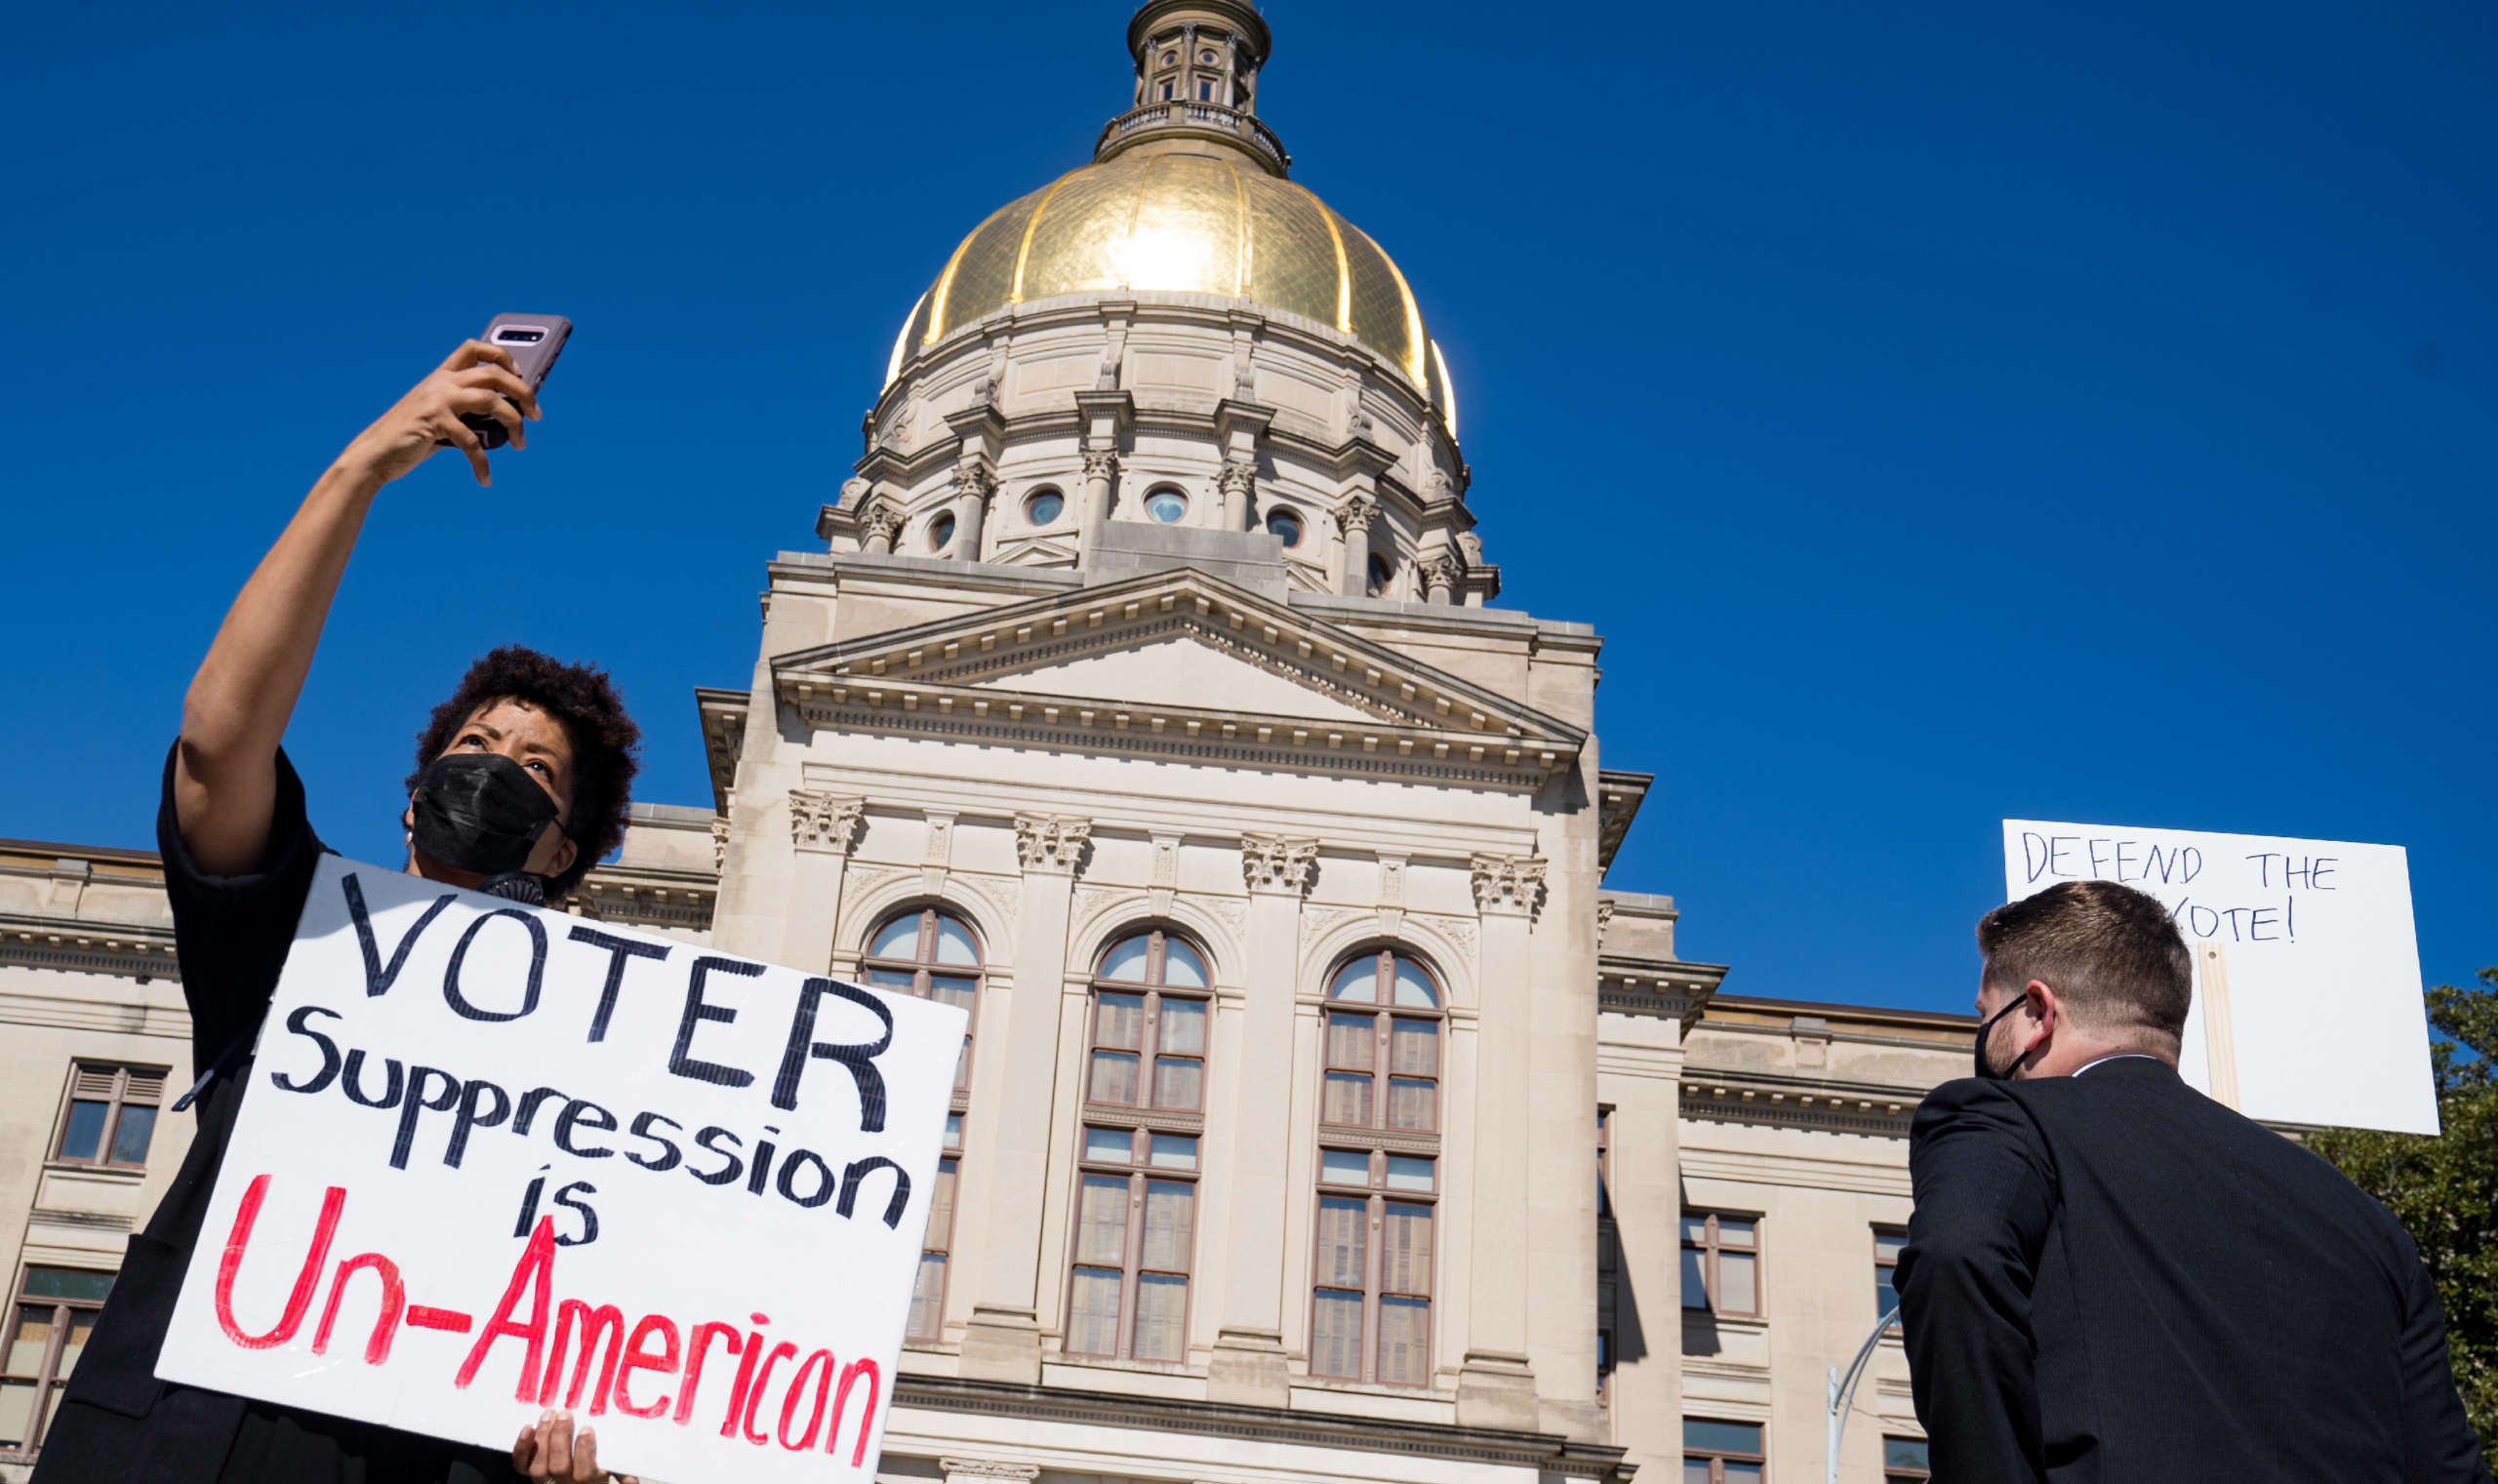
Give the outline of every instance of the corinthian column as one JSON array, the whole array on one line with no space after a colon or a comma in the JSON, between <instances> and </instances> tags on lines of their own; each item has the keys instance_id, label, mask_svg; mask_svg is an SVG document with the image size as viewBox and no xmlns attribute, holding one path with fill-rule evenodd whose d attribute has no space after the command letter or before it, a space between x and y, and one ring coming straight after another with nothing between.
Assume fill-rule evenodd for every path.
<instances>
[{"instance_id":1,"label":"corinthian column","mask_svg":"<svg viewBox=\"0 0 2498 1484\"><path fill-rule=\"evenodd\" d=\"M1005 1009L1004 1069L995 1105L979 1116L995 1118L993 1155L988 1173L976 1295L962 1346L961 1369L965 1377L1034 1384L1040 1380L1039 1258L1058 1052L1058 1040L1072 882L1089 838L1089 821L1020 813L1015 822L1023 880L1014 976Z\"/></svg>"},{"instance_id":2,"label":"corinthian column","mask_svg":"<svg viewBox=\"0 0 2498 1484\"><path fill-rule=\"evenodd\" d=\"M1540 1425L1535 1381L1528 1357L1528 1241L1531 1006L1530 927L1542 894L1547 862L1538 857L1476 855L1471 863L1481 927L1481 999L1474 1116L1475 1127L1468 1332L1460 1376L1457 1420L1461 1425L1535 1430Z\"/></svg>"},{"instance_id":3,"label":"corinthian column","mask_svg":"<svg viewBox=\"0 0 2498 1484\"><path fill-rule=\"evenodd\" d=\"M1242 1116L1229 1119L1232 1216L1225 1232L1222 1316L1210 1362L1207 1398L1216 1402L1281 1407L1288 1403L1289 1380L1282 1340L1284 1249L1290 1137L1289 1119L1279 1116ZM1312 878L1317 851L1316 840L1251 834L1241 841L1244 875L1251 897L1244 929L1246 1003L1239 1043L1238 1109L1282 1109L1291 1105L1296 956L1303 898Z\"/></svg>"},{"instance_id":4,"label":"corinthian column","mask_svg":"<svg viewBox=\"0 0 2498 1484\"><path fill-rule=\"evenodd\" d=\"M1366 595L1370 561L1370 531L1379 511L1376 498L1366 494L1354 494L1335 515L1342 533L1342 568L1339 590L1345 595L1357 597Z\"/></svg>"},{"instance_id":5,"label":"corinthian column","mask_svg":"<svg viewBox=\"0 0 2498 1484\"><path fill-rule=\"evenodd\" d=\"M956 526L952 546L963 560L978 561L982 553L982 535L989 500L998 483L996 476L985 459L966 459L953 470L952 481Z\"/></svg>"},{"instance_id":6,"label":"corinthian column","mask_svg":"<svg viewBox=\"0 0 2498 1484\"><path fill-rule=\"evenodd\" d=\"M1086 449L1082 455L1082 495L1081 515L1084 546L1091 546L1109 517L1113 479L1121 464L1115 451L1108 449Z\"/></svg>"}]
</instances>

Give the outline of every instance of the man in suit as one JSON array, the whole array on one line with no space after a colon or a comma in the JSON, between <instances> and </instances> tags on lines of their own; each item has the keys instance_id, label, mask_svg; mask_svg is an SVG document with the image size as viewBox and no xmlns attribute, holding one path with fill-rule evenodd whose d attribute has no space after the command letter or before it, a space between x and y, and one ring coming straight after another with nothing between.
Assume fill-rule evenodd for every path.
<instances>
[{"instance_id":1,"label":"man in suit","mask_svg":"<svg viewBox=\"0 0 2498 1484\"><path fill-rule=\"evenodd\" d=\"M2156 899L2109 881L2064 882L1982 919L1977 1077L1942 1084L1919 1106L1911 1137L1915 1213L1896 1275L1917 1414L1929 1436L1936 1484L2276 1480L2460 1484L2490 1480L2450 1378L2441 1307L2412 1243L2391 1215L2318 1157L2187 1087L2175 1069L2191 994L2191 954Z\"/></svg>"}]
</instances>

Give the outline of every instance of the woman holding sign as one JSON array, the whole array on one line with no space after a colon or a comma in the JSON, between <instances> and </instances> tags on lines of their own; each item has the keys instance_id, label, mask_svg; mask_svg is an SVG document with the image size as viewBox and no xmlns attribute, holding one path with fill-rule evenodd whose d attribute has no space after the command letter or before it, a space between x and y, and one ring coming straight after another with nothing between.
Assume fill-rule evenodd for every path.
<instances>
[{"instance_id":1,"label":"woman holding sign","mask_svg":"<svg viewBox=\"0 0 2498 1484\"><path fill-rule=\"evenodd\" d=\"M308 822L302 785L280 744L364 519L381 489L446 446L462 450L481 486L491 482L483 439L463 418L494 421L519 448L539 401L503 348L470 341L352 441L318 481L232 605L192 684L163 780L159 841L200 1080L176 1108L198 1103L199 1131L177 1180L130 1253L44 1441L34 1476L43 1484L88 1481L377 1481L602 1480L593 1434L551 1412L521 1432L509 1456L160 1380L154 1365L234 1125L257 1033L293 941L321 846ZM622 839L639 735L604 673L510 646L480 659L421 733L406 816L411 873L531 902L558 901Z\"/></svg>"}]
</instances>

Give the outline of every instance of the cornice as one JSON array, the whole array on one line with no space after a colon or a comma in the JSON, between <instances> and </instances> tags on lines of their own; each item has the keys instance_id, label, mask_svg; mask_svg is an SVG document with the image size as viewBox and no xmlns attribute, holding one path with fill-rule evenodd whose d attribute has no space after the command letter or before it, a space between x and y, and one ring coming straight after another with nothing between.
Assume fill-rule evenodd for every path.
<instances>
[{"instance_id":1,"label":"cornice","mask_svg":"<svg viewBox=\"0 0 2498 1484\"><path fill-rule=\"evenodd\" d=\"M1625 770L1599 770L1598 781L1599 829L1598 844L1599 874L1609 868L1654 782L1654 775Z\"/></svg>"},{"instance_id":2,"label":"cornice","mask_svg":"<svg viewBox=\"0 0 2498 1484\"><path fill-rule=\"evenodd\" d=\"M1755 1125L1906 1138L1915 1109L1928 1089L1793 1077L1765 1072L1726 1070L1686 1063L1681 1075L1679 1108L1681 1118Z\"/></svg>"},{"instance_id":3,"label":"cornice","mask_svg":"<svg viewBox=\"0 0 2498 1484\"><path fill-rule=\"evenodd\" d=\"M0 914L0 963L39 968L179 982L180 976L172 928L39 915Z\"/></svg>"},{"instance_id":4,"label":"cornice","mask_svg":"<svg viewBox=\"0 0 2498 1484\"><path fill-rule=\"evenodd\" d=\"M1178 1434L1226 1437L1265 1444L1365 1452L1521 1468L1627 1484L1632 1470L1624 1448L1574 1441L1560 1435L1276 1408L1263 1408L1117 1391L1098 1391L906 1373L896 1377L895 1406L931 1412Z\"/></svg>"},{"instance_id":5,"label":"cornice","mask_svg":"<svg viewBox=\"0 0 2498 1484\"><path fill-rule=\"evenodd\" d=\"M711 927L718 890L716 877L695 872L617 865L594 867L576 891L574 903L580 916L634 927L672 927L705 932Z\"/></svg>"},{"instance_id":6,"label":"cornice","mask_svg":"<svg viewBox=\"0 0 2498 1484\"><path fill-rule=\"evenodd\" d=\"M1597 992L1599 1011L1676 1020L1685 1033L1702 1015L1730 970L1727 966L1599 953Z\"/></svg>"},{"instance_id":7,"label":"cornice","mask_svg":"<svg viewBox=\"0 0 2498 1484\"><path fill-rule=\"evenodd\" d=\"M742 751L745 722L751 700L748 691L697 687L698 724L704 740L706 767L714 798L714 812L724 819L727 815L737 763Z\"/></svg>"}]
</instances>

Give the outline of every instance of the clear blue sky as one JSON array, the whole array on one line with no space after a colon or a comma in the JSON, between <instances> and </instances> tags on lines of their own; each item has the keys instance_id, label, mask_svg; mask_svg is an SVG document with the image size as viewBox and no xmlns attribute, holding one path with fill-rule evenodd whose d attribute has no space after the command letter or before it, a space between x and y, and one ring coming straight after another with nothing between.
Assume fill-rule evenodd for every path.
<instances>
[{"instance_id":1,"label":"clear blue sky","mask_svg":"<svg viewBox=\"0 0 2498 1484\"><path fill-rule=\"evenodd\" d=\"M2481 0L2390 6L1792 2L1555 10L1399 0L1275 0L1276 55L1261 103L1309 185L1396 255L1454 368L1486 543L1513 606L1600 627L1603 761L1661 776L1611 883L1679 897L1685 956L1733 964L1729 991L1961 1009L1971 988L1970 922L2000 896L1996 822L2007 815L2381 841L2409 847L2425 973L2451 982L2498 959L2493 572L2498 488L2498 9ZM510 638L611 665L649 731L646 799L706 800L691 688L747 682L766 558L812 544L813 511L838 492L899 320L972 223L1075 162L1127 96L1118 0L1099 4L31 8L0 53L5 539L0 835L143 846L182 689L229 596L335 448L498 309L558 309L581 325L532 440L483 495L447 457L390 490L367 532L290 738L333 844L390 861L412 731L474 653Z\"/></svg>"}]
</instances>

